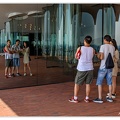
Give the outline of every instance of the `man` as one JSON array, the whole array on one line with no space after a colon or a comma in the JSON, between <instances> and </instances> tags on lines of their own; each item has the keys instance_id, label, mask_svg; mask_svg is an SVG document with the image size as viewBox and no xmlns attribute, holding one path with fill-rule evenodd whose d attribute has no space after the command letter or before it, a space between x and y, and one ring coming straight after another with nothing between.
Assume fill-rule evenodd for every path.
<instances>
[{"instance_id":1,"label":"man","mask_svg":"<svg viewBox=\"0 0 120 120\"><path fill-rule=\"evenodd\" d=\"M5 77L7 78L11 77L11 73L13 65L13 55L11 47L11 41L9 40L7 40L7 44L4 49L5 55ZM9 76L8 73L8 68L9 70Z\"/></svg>"},{"instance_id":2,"label":"man","mask_svg":"<svg viewBox=\"0 0 120 120\"><path fill-rule=\"evenodd\" d=\"M79 58L77 56L77 54L79 50L81 54L78 62L77 69L78 70L75 78L74 92L74 96L70 99L69 98L69 102L73 102L76 103L80 102L78 100L78 94L80 87L81 84L82 86L85 81L86 87L86 96L84 100L86 102L90 102L89 98L90 90L90 84L92 83L93 77L93 62L92 60L95 53L95 51L91 46L90 48L90 44L92 41L92 37L90 36L86 36L84 40L84 46L78 48L76 54L75 53L75 58Z\"/></svg>"},{"instance_id":3,"label":"man","mask_svg":"<svg viewBox=\"0 0 120 120\"><path fill-rule=\"evenodd\" d=\"M115 50L114 46L113 46L110 44L111 38L109 35L105 35L104 38L104 45L101 45L100 50L98 56L98 57L101 61L100 68L99 68L97 80L96 85L98 85L98 98L94 99L93 102L99 103L103 103L102 96L102 84L105 77L106 77L107 83L107 84L109 87L109 95L110 96L106 97L106 100L109 102L113 102L112 97L111 99L112 84L112 68L110 69L106 69L106 67L105 63L109 53L111 53L111 54L113 58Z\"/></svg>"},{"instance_id":4,"label":"man","mask_svg":"<svg viewBox=\"0 0 120 120\"><path fill-rule=\"evenodd\" d=\"M16 68L16 76L21 76L21 74L19 72L20 61L20 57L19 53L21 52L19 44L20 44L20 40L18 39L16 40L16 44L12 46L13 54L13 65L12 76L15 76L14 72Z\"/></svg>"}]
</instances>

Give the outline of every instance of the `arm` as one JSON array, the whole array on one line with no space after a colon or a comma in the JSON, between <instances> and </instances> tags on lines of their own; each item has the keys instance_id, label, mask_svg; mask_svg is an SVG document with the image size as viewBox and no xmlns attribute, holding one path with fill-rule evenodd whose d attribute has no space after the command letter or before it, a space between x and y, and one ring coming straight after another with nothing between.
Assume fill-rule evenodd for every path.
<instances>
[{"instance_id":1,"label":"arm","mask_svg":"<svg viewBox=\"0 0 120 120\"><path fill-rule=\"evenodd\" d=\"M101 60L105 59L104 58L104 48L102 44L100 47L99 54L98 52L97 57Z\"/></svg>"},{"instance_id":2,"label":"arm","mask_svg":"<svg viewBox=\"0 0 120 120\"><path fill-rule=\"evenodd\" d=\"M27 51L29 55L30 52L30 48L28 46Z\"/></svg>"},{"instance_id":3,"label":"arm","mask_svg":"<svg viewBox=\"0 0 120 120\"><path fill-rule=\"evenodd\" d=\"M104 58L104 53L100 52L97 54L97 57L101 60L105 59Z\"/></svg>"},{"instance_id":4,"label":"arm","mask_svg":"<svg viewBox=\"0 0 120 120\"><path fill-rule=\"evenodd\" d=\"M5 46L5 51L10 54L12 54L12 51L9 50L7 46Z\"/></svg>"},{"instance_id":5,"label":"arm","mask_svg":"<svg viewBox=\"0 0 120 120\"><path fill-rule=\"evenodd\" d=\"M119 58L119 51L117 50L116 49L115 54L113 58L113 61L116 62L118 62Z\"/></svg>"},{"instance_id":6,"label":"arm","mask_svg":"<svg viewBox=\"0 0 120 120\"><path fill-rule=\"evenodd\" d=\"M20 46L18 46L17 49L16 53L20 53L22 50L21 51Z\"/></svg>"},{"instance_id":7,"label":"arm","mask_svg":"<svg viewBox=\"0 0 120 120\"><path fill-rule=\"evenodd\" d=\"M24 53L28 53L28 55L30 51L29 47L25 48L23 50Z\"/></svg>"},{"instance_id":8,"label":"arm","mask_svg":"<svg viewBox=\"0 0 120 120\"><path fill-rule=\"evenodd\" d=\"M12 47L12 52L15 53L16 53L15 49L14 48L14 44Z\"/></svg>"}]
</instances>

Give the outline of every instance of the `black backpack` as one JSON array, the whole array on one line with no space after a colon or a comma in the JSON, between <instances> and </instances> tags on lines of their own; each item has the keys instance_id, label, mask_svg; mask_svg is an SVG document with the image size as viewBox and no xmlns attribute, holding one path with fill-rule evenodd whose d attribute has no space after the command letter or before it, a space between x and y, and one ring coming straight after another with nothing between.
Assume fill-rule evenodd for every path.
<instances>
[{"instance_id":1,"label":"black backpack","mask_svg":"<svg viewBox=\"0 0 120 120\"><path fill-rule=\"evenodd\" d=\"M105 63L106 69L112 69L114 66L113 57L112 59L111 53L109 53Z\"/></svg>"}]
</instances>

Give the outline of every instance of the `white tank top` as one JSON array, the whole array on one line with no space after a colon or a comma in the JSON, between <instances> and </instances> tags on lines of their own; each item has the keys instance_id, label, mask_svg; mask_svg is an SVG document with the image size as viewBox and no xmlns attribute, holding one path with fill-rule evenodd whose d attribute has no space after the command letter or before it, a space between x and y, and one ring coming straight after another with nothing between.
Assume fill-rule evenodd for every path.
<instances>
[{"instance_id":1,"label":"white tank top","mask_svg":"<svg viewBox=\"0 0 120 120\"><path fill-rule=\"evenodd\" d=\"M5 59L13 59L13 54L12 54L5 52ZM11 50L13 48L10 47L7 49Z\"/></svg>"},{"instance_id":2,"label":"white tank top","mask_svg":"<svg viewBox=\"0 0 120 120\"><path fill-rule=\"evenodd\" d=\"M80 49L81 49L81 54L80 58L78 62L77 69L79 71L87 71L95 69L93 67L93 56L94 56L93 52L93 48L91 47L82 46Z\"/></svg>"}]
</instances>

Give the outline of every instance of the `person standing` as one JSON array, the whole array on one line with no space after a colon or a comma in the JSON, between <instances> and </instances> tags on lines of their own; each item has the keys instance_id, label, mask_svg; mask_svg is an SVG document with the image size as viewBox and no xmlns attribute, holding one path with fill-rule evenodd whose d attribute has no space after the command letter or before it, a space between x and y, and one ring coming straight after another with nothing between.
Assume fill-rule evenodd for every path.
<instances>
[{"instance_id":1,"label":"person standing","mask_svg":"<svg viewBox=\"0 0 120 120\"><path fill-rule=\"evenodd\" d=\"M11 47L11 41L9 40L7 40L7 44L4 49L5 55L5 77L7 78L11 77L11 75L13 64L13 53ZM8 72L9 69L9 74Z\"/></svg>"},{"instance_id":2,"label":"person standing","mask_svg":"<svg viewBox=\"0 0 120 120\"><path fill-rule=\"evenodd\" d=\"M116 82L118 71L118 63L119 57L119 53L116 41L117 40L113 39L110 41L110 44L114 46L115 48L115 54L113 58L114 63L114 67L112 71L112 97L113 99L116 98ZM109 96L109 93L106 95Z\"/></svg>"},{"instance_id":3,"label":"person standing","mask_svg":"<svg viewBox=\"0 0 120 120\"><path fill-rule=\"evenodd\" d=\"M16 41L16 44L12 46L13 54L13 65L12 76L15 76L14 71L15 73L15 68L16 70L16 76L21 76L21 74L19 72L20 61L20 57L19 53L21 52L20 45L19 46L20 42L20 41L18 38Z\"/></svg>"},{"instance_id":4,"label":"person standing","mask_svg":"<svg viewBox=\"0 0 120 120\"><path fill-rule=\"evenodd\" d=\"M78 99L78 94L80 87L81 84L82 86L85 81L86 87L86 96L84 100L86 102L90 102L89 98L90 90L90 84L92 83L93 77L93 57L95 53L95 51L90 45L90 44L92 41L92 37L90 36L86 36L84 39L84 46L78 48L75 55L75 58L77 58L76 55L79 50L80 50L80 55L81 53L79 60L78 58L77 73L75 79L74 91L74 95L70 100L69 98L69 102L79 103L77 102L79 102Z\"/></svg>"},{"instance_id":5,"label":"person standing","mask_svg":"<svg viewBox=\"0 0 120 120\"><path fill-rule=\"evenodd\" d=\"M111 39L112 38L108 35L105 35L104 38L104 45L101 45L100 48L98 55L98 57L101 61L100 67L98 71L98 75L96 84L98 87L98 98L94 99L93 102L99 103L103 103L102 96L102 84L105 77L106 77L107 83L109 90L109 95L110 96L106 97L106 99L108 102L113 102L113 99L111 98L112 86L112 68L110 69L106 69L106 67L105 63L109 53L111 53L112 58L113 58L115 51L114 45L113 47L110 43Z\"/></svg>"},{"instance_id":6,"label":"person standing","mask_svg":"<svg viewBox=\"0 0 120 120\"><path fill-rule=\"evenodd\" d=\"M30 52L30 49L27 42L24 42L23 52L24 58L23 56L24 69L24 76L28 75L27 74L27 67L28 67L30 75L31 77L32 75L32 74L30 66L30 54L29 56Z\"/></svg>"}]
</instances>

